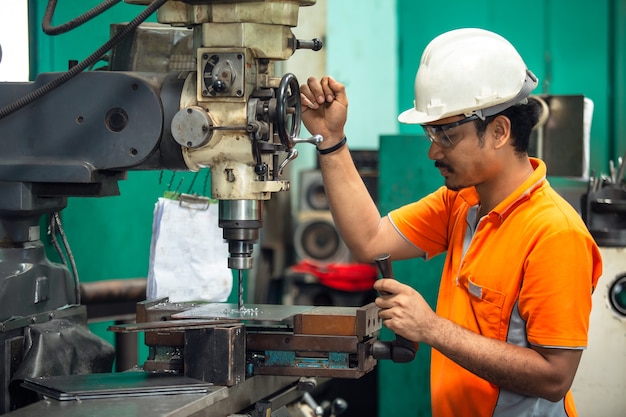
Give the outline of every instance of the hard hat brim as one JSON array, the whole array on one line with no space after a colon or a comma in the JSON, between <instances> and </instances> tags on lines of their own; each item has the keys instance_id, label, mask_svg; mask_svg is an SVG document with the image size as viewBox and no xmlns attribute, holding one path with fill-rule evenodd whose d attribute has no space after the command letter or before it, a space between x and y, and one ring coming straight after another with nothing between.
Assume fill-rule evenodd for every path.
<instances>
[{"instance_id":1,"label":"hard hat brim","mask_svg":"<svg viewBox=\"0 0 626 417\"><path fill-rule=\"evenodd\" d=\"M398 122L406 124L423 124L432 122L440 119L442 117L439 115L429 115L426 113L417 111L415 108L410 108L401 113L398 117Z\"/></svg>"}]
</instances>

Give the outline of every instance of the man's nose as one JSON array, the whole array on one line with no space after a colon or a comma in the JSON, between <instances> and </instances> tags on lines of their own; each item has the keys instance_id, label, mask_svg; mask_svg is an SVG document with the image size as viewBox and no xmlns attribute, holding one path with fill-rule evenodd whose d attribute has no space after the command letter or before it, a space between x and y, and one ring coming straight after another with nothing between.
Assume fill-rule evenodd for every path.
<instances>
[{"instance_id":1,"label":"man's nose","mask_svg":"<svg viewBox=\"0 0 626 417\"><path fill-rule=\"evenodd\" d=\"M437 144L437 142L431 142L428 152L428 155L429 159L434 160L438 160L443 159L443 153L441 145Z\"/></svg>"}]
</instances>

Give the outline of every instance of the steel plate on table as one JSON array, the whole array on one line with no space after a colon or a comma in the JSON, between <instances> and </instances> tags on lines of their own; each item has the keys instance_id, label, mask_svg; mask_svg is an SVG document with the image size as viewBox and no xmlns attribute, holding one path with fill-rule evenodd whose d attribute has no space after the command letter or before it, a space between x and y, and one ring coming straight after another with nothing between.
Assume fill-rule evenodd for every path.
<instances>
[{"instance_id":1,"label":"steel plate on table","mask_svg":"<svg viewBox=\"0 0 626 417\"><path fill-rule=\"evenodd\" d=\"M239 311L238 305L233 303L209 303L172 315L173 318L182 319L234 319L250 321L284 321L291 318L296 315L310 310L314 307L308 306L280 305L262 304L247 304Z\"/></svg>"},{"instance_id":2,"label":"steel plate on table","mask_svg":"<svg viewBox=\"0 0 626 417\"><path fill-rule=\"evenodd\" d=\"M29 378L24 380L22 386L59 401L95 399L99 398L133 396L146 396L173 394L188 394L201 393L205 394L217 388L210 384L199 380L174 374L128 371L130 372L107 373Z\"/></svg>"}]
</instances>

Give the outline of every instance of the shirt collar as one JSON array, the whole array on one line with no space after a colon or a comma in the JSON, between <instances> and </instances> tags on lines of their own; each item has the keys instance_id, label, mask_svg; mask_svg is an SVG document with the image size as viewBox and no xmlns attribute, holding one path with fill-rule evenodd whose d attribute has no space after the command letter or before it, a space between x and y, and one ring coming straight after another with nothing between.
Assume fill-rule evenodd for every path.
<instances>
[{"instance_id":1,"label":"shirt collar","mask_svg":"<svg viewBox=\"0 0 626 417\"><path fill-rule=\"evenodd\" d=\"M490 213L494 213L498 215L502 221L510 212L517 203L528 198L543 185L547 184L546 175L546 166L544 162L539 159L530 157L529 159L533 169L533 174L512 193L497 205ZM480 203L480 198L474 186L459 191L459 196L463 198L471 207Z\"/></svg>"}]
</instances>

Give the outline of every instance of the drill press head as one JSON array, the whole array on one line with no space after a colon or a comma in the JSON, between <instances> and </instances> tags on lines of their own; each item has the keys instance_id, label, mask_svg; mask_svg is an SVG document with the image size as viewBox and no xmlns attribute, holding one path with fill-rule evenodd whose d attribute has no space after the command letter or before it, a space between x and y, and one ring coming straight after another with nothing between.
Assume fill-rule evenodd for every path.
<instances>
[{"instance_id":1,"label":"drill press head","mask_svg":"<svg viewBox=\"0 0 626 417\"><path fill-rule=\"evenodd\" d=\"M197 72L188 74L182 94L180 109L172 121L172 136L181 147L186 165L193 171L208 166L211 170L211 197L219 201L219 224L229 248L228 266L239 271L253 268L252 252L262 226L262 204L272 193L289 190L289 182L281 178L284 166L298 155L293 147L298 141L301 119L301 106L298 80L291 73L277 78L274 73L274 62L287 59L299 48L319 49L322 45L298 41L290 30L297 25L299 7L316 4L314 0L302 0L291 2L268 0L258 1L200 1L189 4L182 2L167 2L159 11L159 22L193 27L196 52ZM189 21L178 21L186 15Z\"/></svg>"}]
</instances>

